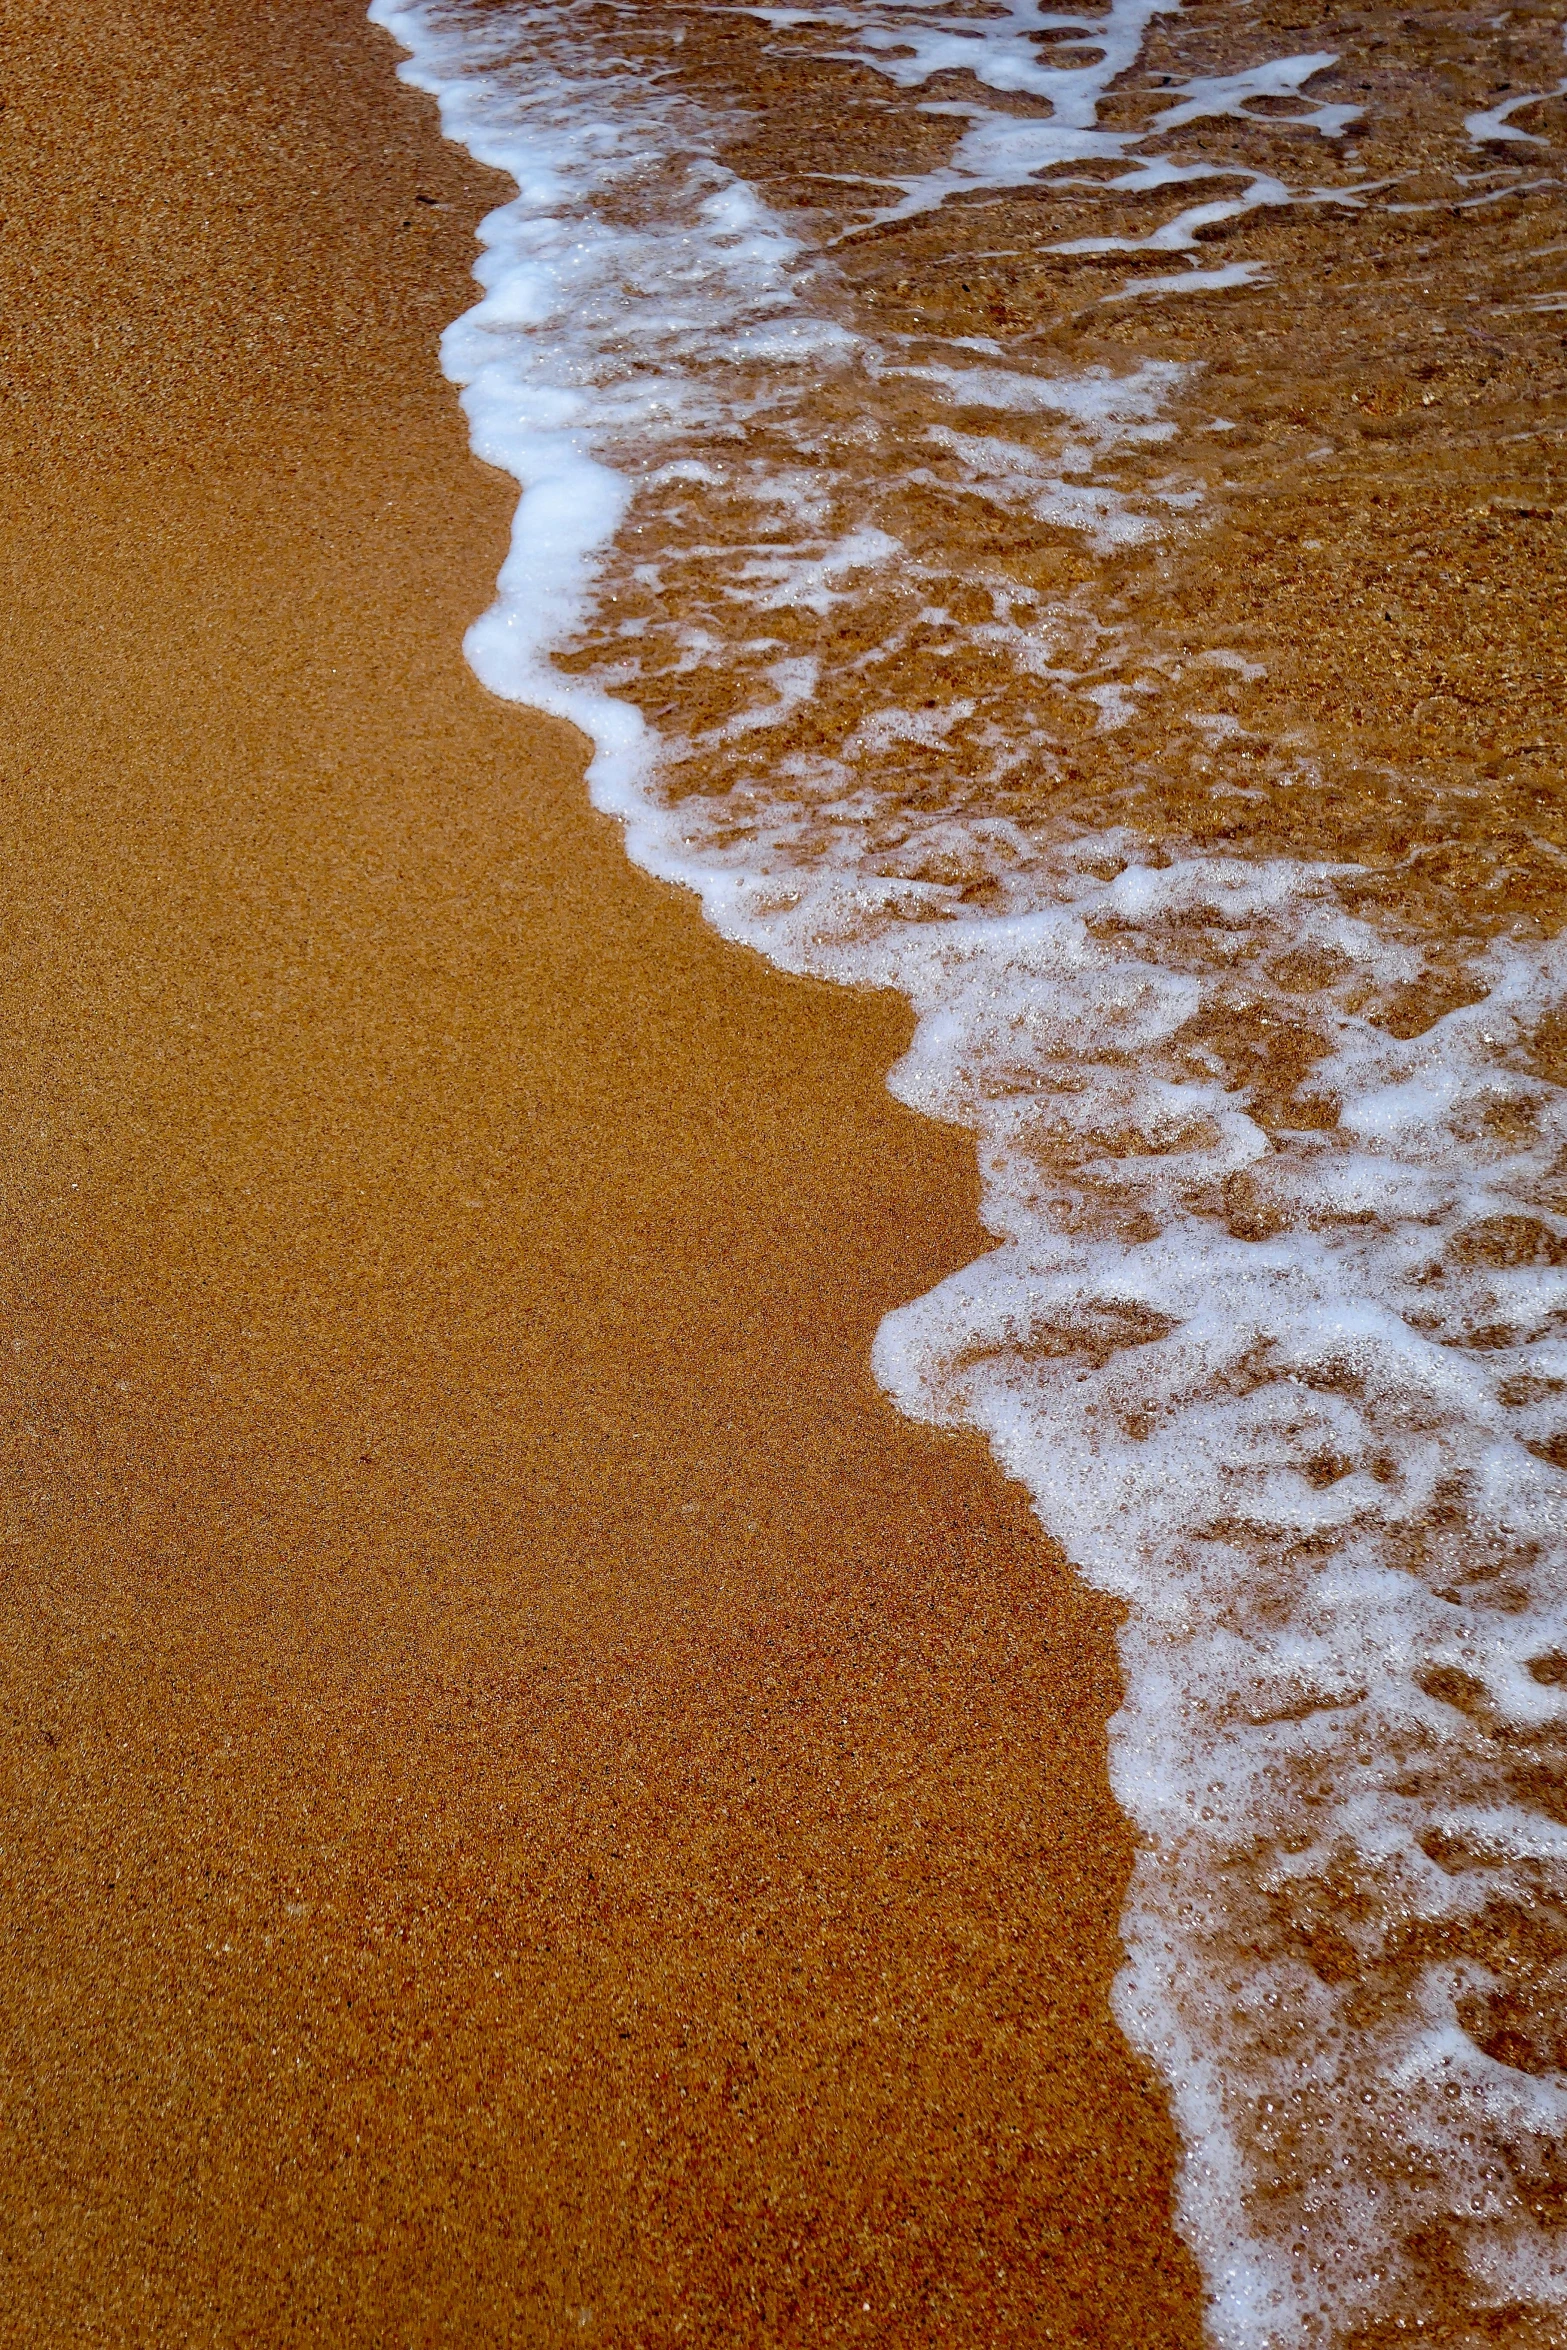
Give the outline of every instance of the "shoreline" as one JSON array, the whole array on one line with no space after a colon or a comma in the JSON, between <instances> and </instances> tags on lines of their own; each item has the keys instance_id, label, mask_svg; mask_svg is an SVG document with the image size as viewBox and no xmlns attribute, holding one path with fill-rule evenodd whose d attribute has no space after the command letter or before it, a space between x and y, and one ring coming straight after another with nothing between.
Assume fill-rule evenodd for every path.
<instances>
[{"instance_id":1,"label":"shoreline","mask_svg":"<svg viewBox=\"0 0 1567 2350\"><path fill-rule=\"evenodd\" d=\"M4 1576L8 1807L7 2260L29 2339L793 2341L1195 2343L1199 2289L1167 2217L1174 2140L1162 2100L1109 2021L1130 1839L1105 1783L1104 1723L1118 1701L1111 1607L1081 1591L979 1444L902 1422L870 1381L879 1317L983 1249L971 1137L904 1112L882 1083L908 1032L899 1006L780 976L704 931L694 902L639 875L587 798L569 730L489 700L461 665L461 630L489 601L513 491L471 458L434 336L470 298L471 229L497 185L448 145L355 5L286 6L241 29L207 6L127 20L95 2L67 9L7 119L31 192L10 253L28 334L11 383L10 1415L17 1440Z\"/></svg>"}]
</instances>

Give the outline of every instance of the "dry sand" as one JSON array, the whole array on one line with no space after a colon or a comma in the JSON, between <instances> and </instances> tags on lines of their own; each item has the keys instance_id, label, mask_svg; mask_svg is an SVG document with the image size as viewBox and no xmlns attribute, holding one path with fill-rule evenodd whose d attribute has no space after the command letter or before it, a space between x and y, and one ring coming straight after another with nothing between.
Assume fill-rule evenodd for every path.
<instances>
[{"instance_id":1,"label":"dry sand","mask_svg":"<svg viewBox=\"0 0 1567 2350\"><path fill-rule=\"evenodd\" d=\"M877 1317L982 1247L969 1139L914 1120L882 1091L904 1012L778 977L705 933L693 903L638 876L586 803L575 737L487 699L460 664L459 632L489 597L513 492L470 460L434 336L465 301L473 220L503 192L446 145L352 0L55 2L11 8L5 504L5 1369L3 1905L0 1909L0 2343L192 2344L1195 2343L1195 2272L1169 2233L1170 2125L1107 2015L1129 1843L1104 1779L1104 1722L1118 1700L1111 1610L1081 1593L979 1447L898 1421L866 1367Z\"/></svg>"}]
</instances>

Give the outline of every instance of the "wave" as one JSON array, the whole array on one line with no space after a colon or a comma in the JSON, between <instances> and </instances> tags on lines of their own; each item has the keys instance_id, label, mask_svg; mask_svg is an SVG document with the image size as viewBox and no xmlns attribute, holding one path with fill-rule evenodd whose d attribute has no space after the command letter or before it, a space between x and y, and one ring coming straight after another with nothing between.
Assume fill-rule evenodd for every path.
<instances>
[{"instance_id":1,"label":"wave","mask_svg":"<svg viewBox=\"0 0 1567 2350\"><path fill-rule=\"evenodd\" d=\"M1172 584L1212 540L1226 492L1215 361L1110 342L1068 365L1059 338L996 330L865 272L908 229L954 236L955 271L979 272L987 208L1071 186L1092 227L1049 248L1098 280L1097 316L1267 285L1276 258L1204 264L1224 224L1435 204L1423 185L1371 183L1347 152L1362 106L1311 92L1334 53L1218 58L1219 70L1149 76L1140 113L1120 100L1173 0L1117 0L1103 15L903 3L718 10L375 2L451 136L519 189L481 228L483 298L444 338L477 453L523 485L497 599L466 639L471 665L494 692L571 718L594 744L589 787L646 870L698 892L710 923L789 970L903 992L919 1024L890 1082L901 1100L975 1130L994 1250L882 1325L875 1371L910 1414L982 1429L1083 1577L1124 1602L1125 1703L1111 1726L1112 1785L1139 1834L1116 2015L1166 2082L1184 2147L1177 2219L1204 2268L1212 2338L1226 2348L1394 2339L1392 2329L1555 2324L1566 2310L1567 1950L1567 1185L1567 951L1545 922L1443 919L1409 854L1364 854L1309 730L1256 722L1268 666L1217 611L1171 633ZM734 167L757 110L700 49L739 24L782 79L832 65L898 100L904 148L850 169L817 111L786 203ZM1447 210L1537 184L1536 155L1499 166L1484 140L1519 136L1518 99L1452 121ZM1218 843L1189 815L1239 811Z\"/></svg>"}]
</instances>

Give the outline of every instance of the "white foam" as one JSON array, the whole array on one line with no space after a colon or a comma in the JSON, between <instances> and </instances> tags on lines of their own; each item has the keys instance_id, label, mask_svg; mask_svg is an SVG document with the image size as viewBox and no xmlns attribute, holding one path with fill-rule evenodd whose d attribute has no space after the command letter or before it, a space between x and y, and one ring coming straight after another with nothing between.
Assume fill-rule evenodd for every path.
<instances>
[{"instance_id":1,"label":"white foam","mask_svg":"<svg viewBox=\"0 0 1567 2350\"><path fill-rule=\"evenodd\" d=\"M1113 0L1103 16L1048 15L1032 0L998 0L997 13L955 25L940 7L893 2L889 5L787 11L757 6L743 11L782 29L821 26L835 37L821 53L865 66L905 89L920 87L939 74L966 72L999 94L1048 99L1050 116L1015 115L969 99L931 101L924 111L960 117L968 126L950 158L933 171L890 178L885 184L903 189L900 202L874 212L875 224L913 217L959 194L972 196L1026 186L1041 170L1076 163L1130 158L1139 145L1200 120L1235 116L1277 131L1307 128L1337 139L1361 108L1311 101L1302 85L1336 62L1336 51L1267 60L1231 76L1197 77L1162 94L1168 99L1142 131L1118 132L1101 125L1098 111L1112 84L1134 64L1151 21L1178 11L1179 0ZM1139 191L1183 175L1160 159L1140 159L1111 187ZM1250 112L1258 98L1299 100L1301 115L1284 119ZM1040 31L1081 31L1083 39L1040 50ZM1220 167L1199 165L1191 176L1212 174ZM1073 61L1063 66L1050 61L1063 53ZM1284 194L1251 201L1289 201Z\"/></svg>"},{"instance_id":2,"label":"white foam","mask_svg":"<svg viewBox=\"0 0 1567 2350\"><path fill-rule=\"evenodd\" d=\"M1264 282L1270 273L1265 264L1253 261L1238 261L1209 268L1193 267L1177 273L1167 273L1132 279L1107 299L1113 300L1168 293L1212 292Z\"/></svg>"},{"instance_id":3,"label":"white foam","mask_svg":"<svg viewBox=\"0 0 1567 2350\"><path fill-rule=\"evenodd\" d=\"M698 891L710 921L788 969L903 990L918 1018L894 1091L976 1131L994 1251L885 1321L876 1372L909 1412L981 1428L1086 1578L1125 1601L1125 1703L1112 1728L1112 1781L1140 1837L1116 2011L1167 2083L1185 2147L1178 2216L1203 2265L1224 2350L1346 2339L1419 2291L1424 2238L1445 2228L1482 2295L1555 2308L1567 2262L1532 2193L1567 2112L1562 2079L1488 2056L1482 2014L1501 1979L1479 1959L1421 1955L1421 1936L1567 1903L1567 1843L1522 1765L1561 1737L1567 1628L1567 1193L1567 1099L1530 1057L1539 1022L1567 1006L1567 950L1502 940L1468 960L1469 1003L1402 1040L1373 1017L1380 996L1422 975L1419 943L1347 909L1331 865L1148 851L1112 820L1010 814L998 786L1062 758L1059 721L1114 736L1179 677L1174 657L1132 646L1111 599L1049 598L978 555L959 567L904 516L911 491L942 506L956 547L975 499L1116 554L1190 510L1195 491L1136 471L1173 440L1182 371L1032 373L977 337L922 357L861 327L820 257L715 160L722 130L662 77L616 58L607 13L521 4L502 18L375 0L452 135L520 189L482 225L484 298L444 339L478 450L524 489L497 600L466 642L494 691L569 716L593 741L590 788L647 869ZM1137 135L1100 129L1096 107L1160 8L1136 0L1081 20L1009 5L956 23L925 7L751 11L913 88L959 63L992 89L1049 98L1049 118L977 113L942 169L905 181L891 220L1061 158L1128 153ZM1287 1115L1213 1040L1226 1015L1266 1036L1310 1032L1317 1056ZM1324 61L1316 52L1172 92L1185 126L1300 87ZM686 683L663 747L616 688ZM1203 696L1247 689L1255 663L1208 646ZM1050 67L1029 31L1082 30L1080 63ZM1245 732L1234 712L1191 712L1217 747ZM1183 248L1193 215L1115 250ZM1348 110L1318 107L1306 127L1334 138ZM1219 167L1146 165L1170 185ZM1287 974L1306 955L1319 976L1305 997Z\"/></svg>"},{"instance_id":4,"label":"white foam","mask_svg":"<svg viewBox=\"0 0 1567 2350\"><path fill-rule=\"evenodd\" d=\"M1511 117L1524 107L1542 103L1553 97L1567 94L1567 78L1563 78L1552 90L1511 94L1491 109L1469 113L1464 119L1465 130L1476 144L1499 143L1518 143L1549 147L1550 141L1545 134L1527 131L1512 122ZM1567 43L1567 29L1562 36Z\"/></svg>"}]
</instances>

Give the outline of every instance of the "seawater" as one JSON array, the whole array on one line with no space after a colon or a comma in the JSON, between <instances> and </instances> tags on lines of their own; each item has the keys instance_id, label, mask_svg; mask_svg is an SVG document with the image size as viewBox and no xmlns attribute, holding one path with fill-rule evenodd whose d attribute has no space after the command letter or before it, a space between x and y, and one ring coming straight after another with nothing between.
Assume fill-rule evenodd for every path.
<instances>
[{"instance_id":1,"label":"seawater","mask_svg":"<svg viewBox=\"0 0 1567 2350\"><path fill-rule=\"evenodd\" d=\"M1560 17L1528 11L1481 88L1413 46L1384 84L1341 70L1343 17L1281 45L1261 12L1144 0L1061 14L1026 0L763 8L374 0L453 137L518 188L480 227L483 298L444 337L477 452L522 485L511 550L467 655L494 692L571 718L594 744L589 787L648 871L697 891L711 923L789 970L902 991L919 1019L894 1092L976 1133L993 1251L882 1325L875 1371L909 1413L982 1429L1083 1577L1124 1602L1125 1704L1110 1728L1112 1783L1139 1836L1116 2014L1166 2084L1184 2148L1178 2207L1222 2346L1567 2338L1567 1088L1567 949L1550 914L1560 769L1487 764L1462 730L1378 758L1269 697L1277 656L1216 549L1229 506L1384 462L1349 439L1349 392L1260 439L1227 412L1260 365L1230 301L1279 349L1302 252L1327 272L1356 223L1515 223L1511 316L1547 319L1563 303L1549 227L1561 151L1558 76ZM1393 311L1380 380L1404 383L1445 334L1502 348L1453 250ZM771 188L739 167L760 110L800 105L800 145ZM1016 271L1042 265L1071 287L1072 316L1018 305ZM820 110L835 90L862 107L861 153ZM1379 90L1403 127L1377 152ZM1430 879L1458 842L1469 883Z\"/></svg>"}]
</instances>

